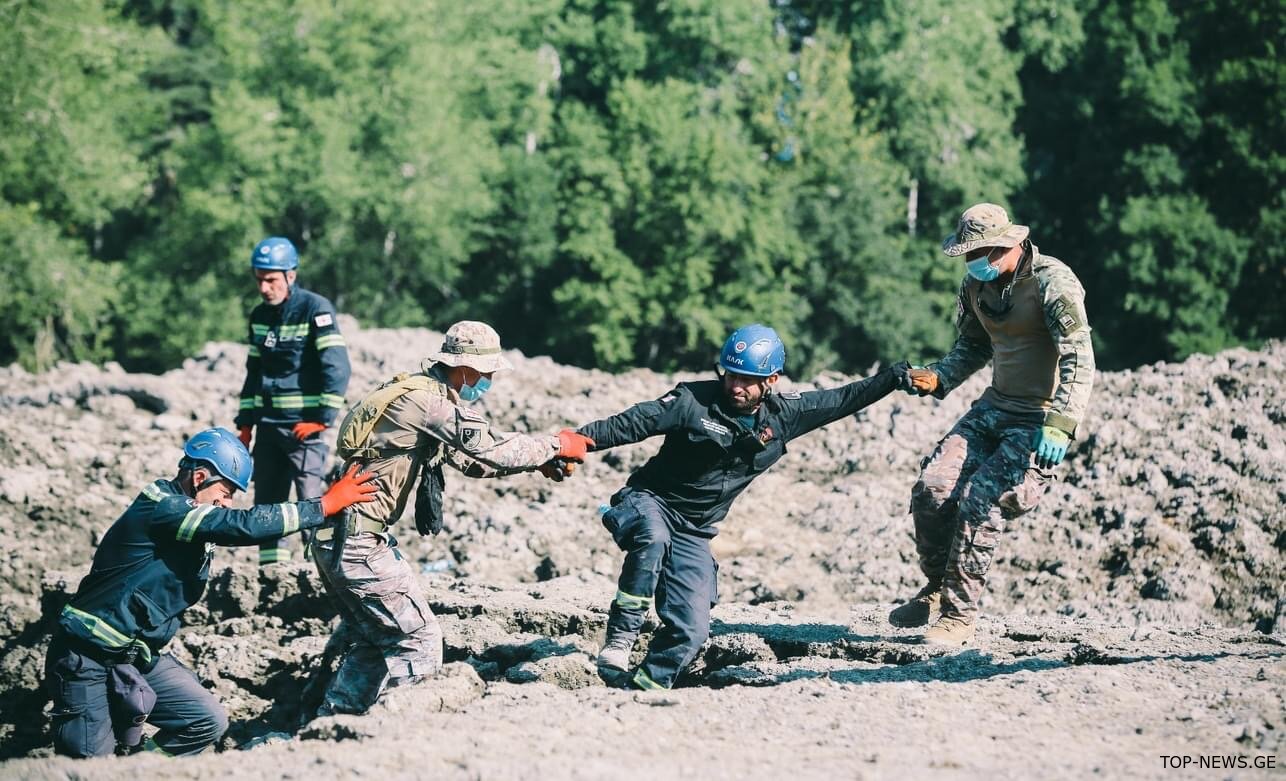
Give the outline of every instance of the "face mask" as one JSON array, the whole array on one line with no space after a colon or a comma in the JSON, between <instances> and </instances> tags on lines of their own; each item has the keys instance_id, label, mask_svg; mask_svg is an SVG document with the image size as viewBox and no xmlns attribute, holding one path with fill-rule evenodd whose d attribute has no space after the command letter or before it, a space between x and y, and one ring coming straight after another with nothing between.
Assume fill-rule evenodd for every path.
<instances>
[{"instance_id":1,"label":"face mask","mask_svg":"<svg viewBox=\"0 0 1286 781\"><path fill-rule=\"evenodd\" d=\"M463 384L459 391L459 395L462 400L471 402L476 401L482 397L491 387L491 380L482 375L474 385Z\"/></svg>"},{"instance_id":2,"label":"face mask","mask_svg":"<svg viewBox=\"0 0 1286 781\"><path fill-rule=\"evenodd\" d=\"M986 282L992 281L1000 276L1000 271L989 263L989 259L991 253L966 262L966 266L968 274L979 281Z\"/></svg>"}]
</instances>

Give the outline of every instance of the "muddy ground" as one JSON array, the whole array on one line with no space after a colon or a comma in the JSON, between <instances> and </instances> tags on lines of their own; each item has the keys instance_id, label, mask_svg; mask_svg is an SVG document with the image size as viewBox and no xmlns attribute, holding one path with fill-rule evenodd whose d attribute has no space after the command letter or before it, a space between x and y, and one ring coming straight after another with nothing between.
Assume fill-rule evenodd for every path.
<instances>
[{"instance_id":1,"label":"muddy ground","mask_svg":"<svg viewBox=\"0 0 1286 781\"><path fill-rule=\"evenodd\" d=\"M218 343L161 378L77 364L34 377L14 367L0 370L0 641L0 776L315 775L591 777L656 775L737 777L787 771L864 778L933 774L946 777L1174 777L1159 755L1280 755L1286 708L1283 584L1286 578L1286 346L1274 342L1261 351L1238 350L1099 376L1092 409L1058 483L1037 510L1009 530L998 552L980 638L963 654L935 655L883 621L889 607L919 587L906 504L919 461L986 385L982 375L942 402L894 395L852 418L792 443L790 454L737 502L714 546L722 564L715 635L683 688L664 695L638 695L602 688L589 661L601 633L619 555L593 511L656 447L651 442L594 457L570 482L555 486L534 475L484 482L449 476L447 533L421 540L408 522L399 542L422 576L447 632L451 674L421 689L399 692L372 717L314 722L297 732L303 683L317 665L332 615L307 564L283 565L259 583L252 550L221 550L207 606L192 611L172 650L221 696L235 720L220 753L164 766L149 757L79 763L46 758L39 677L48 621L84 573L98 537L148 479L170 474L184 437L210 424L231 425L245 348ZM614 376L511 354L517 370L498 382L482 407L500 426L542 432L609 414L688 379L640 371ZM355 372L349 401L390 373L414 368L440 337L424 330L361 330L347 321ZM1282 776L1252 768L1199 777ZM850 378L827 374L796 387L832 386ZM248 754L232 749L269 738Z\"/></svg>"}]
</instances>

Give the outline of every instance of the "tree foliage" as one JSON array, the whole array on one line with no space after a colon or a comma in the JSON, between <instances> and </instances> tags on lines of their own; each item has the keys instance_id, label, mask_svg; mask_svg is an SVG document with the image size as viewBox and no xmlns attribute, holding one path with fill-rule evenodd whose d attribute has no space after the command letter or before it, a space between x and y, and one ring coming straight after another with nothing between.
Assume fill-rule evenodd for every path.
<instances>
[{"instance_id":1,"label":"tree foliage","mask_svg":"<svg viewBox=\"0 0 1286 781\"><path fill-rule=\"evenodd\" d=\"M209 338L238 338L253 297L247 253L266 234L288 235L302 252L301 281L369 324L436 326L468 317L495 323L508 344L567 361L611 369L705 367L727 331L750 320L771 323L786 335L792 374L826 367L857 371L878 360L930 360L950 345L953 296L961 269L937 250L962 208L982 199L1001 203L1030 226L1042 250L1068 261L1084 280L1103 366L1128 365L1286 335L1286 262L1277 239L1286 223L1282 163L1286 104L1282 0L1135 0L937 0L820 2L816 0L489 0L480 3L167 0L0 4L0 237L7 245L0 303L0 359L40 368L60 359L116 360L147 370L173 365Z\"/></svg>"}]
</instances>

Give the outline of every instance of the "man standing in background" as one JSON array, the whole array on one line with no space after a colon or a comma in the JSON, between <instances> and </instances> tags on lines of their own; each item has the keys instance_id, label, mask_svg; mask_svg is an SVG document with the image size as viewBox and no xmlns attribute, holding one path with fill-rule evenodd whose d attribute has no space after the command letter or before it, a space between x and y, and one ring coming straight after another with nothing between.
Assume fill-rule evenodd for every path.
<instances>
[{"instance_id":1,"label":"man standing in background","mask_svg":"<svg viewBox=\"0 0 1286 781\"><path fill-rule=\"evenodd\" d=\"M1028 238L1029 228L1012 223L1004 208L984 202L963 212L956 233L944 239L943 250L949 257L963 257L967 272L960 286L956 319L958 338L952 351L938 363L911 370L912 393L943 398L989 361L993 362L992 384L926 458L912 495L917 552L927 583L914 598L892 611L889 622L903 627L924 626L939 608L941 617L924 634L925 643L958 646L971 640L987 575L1003 525L1031 511L1046 491L1053 471L1062 461L1084 415L1092 387L1095 365L1081 282L1064 262L1040 253Z\"/></svg>"},{"instance_id":2,"label":"man standing in background","mask_svg":"<svg viewBox=\"0 0 1286 781\"><path fill-rule=\"evenodd\" d=\"M314 499L322 495L329 450L321 436L342 407L351 371L345 341L338 329L334 307L328 299L295 285L299 254L289 239L270 236L259 243L252 252L251 265L263 301L250 314L249 347L246 376L240 395L236 423L241 441L249 448L257 426L258 432L253 451L255 502L269 504L287 501L292 483L298 500ZM293 553L282 539L262 542L259 561L261 567L290 559Z\"/></svg>"}]
</instances>

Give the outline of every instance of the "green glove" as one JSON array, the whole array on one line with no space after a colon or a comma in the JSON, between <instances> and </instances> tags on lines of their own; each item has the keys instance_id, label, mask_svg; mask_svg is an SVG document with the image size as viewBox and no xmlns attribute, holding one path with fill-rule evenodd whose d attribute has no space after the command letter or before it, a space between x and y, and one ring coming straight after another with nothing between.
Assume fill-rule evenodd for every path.
<instances>
[{"instance_id":1,"label":"green glove","mask_svg":"<svg viewBox=\"0 0 1286 781\"><path fill-rule=\"evenodd\" d=\"M1038 467L1048 469L1058 465L1064 458L1070 442L1070 437L1066 432L1051 426L1043 426L1038 433L1035 444L1036 463Z\"/></svg>"}]
</instances>

